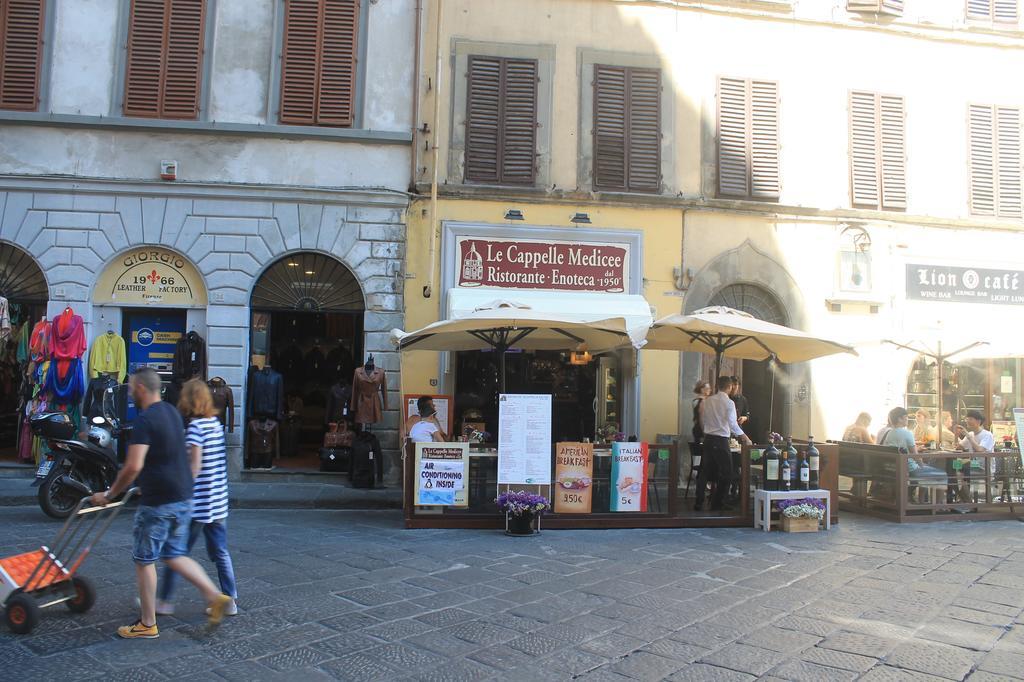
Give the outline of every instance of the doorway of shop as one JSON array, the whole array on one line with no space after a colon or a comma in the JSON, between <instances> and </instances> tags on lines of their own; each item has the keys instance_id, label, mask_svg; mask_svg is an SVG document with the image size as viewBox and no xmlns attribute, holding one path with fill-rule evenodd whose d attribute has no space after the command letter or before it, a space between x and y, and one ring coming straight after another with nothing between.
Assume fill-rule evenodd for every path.
<instances>
[{"instance_id":1,"label":"doorway of shop","mask_svg":"<svg viewBox=\"0 0 1024 682\"><path fill-rule=\"evenodd\" d=\"M346 421L347 412L341 404L350 393L354 370L363 363L363 293L353 274L339 261L323 254L297 253L278 260L260 277L253 291L250 348L250 368L246 391L246 469L270 469L279 473L300 473L325 470L322 454L326 432L336 424ZM345 473L329 466L328 471Z\"/></svg>"},{"instance_id":2,"label":"doorway of shop","mask_svg":"<svg viewBox=\"0 0 1024 682\"><path fill-rule=\"evenodd\" d=\"M29 341L35 326L45 321L48 293L45 277L33 258L24 250L12 244L0 242L0 307L5 308L11 326L0 325L0 464L34 465L39 448L33 446L33 439L27 427L27 413L46 410L46 406L33 400L34 381L25 377L31 361Z\"/></svg>"},{"instance_id":3,"label":"doorway of shop","mask_svg":"<svg viewBox=\"0 0 1024 682\"><path fill-rule=\"evenodd\" d=\"M162 398L172 404L177 404L178 390L172 383L175 350L178 342L186 333L186 311L179 309L126 309L122 313L123 327L122 333L127 342L127 358L129 375L144 367L153 368L162 378ZM128 391L127 402L124 415L129 423L135 419L137 411Z\"/></svg>"}]
</instances>

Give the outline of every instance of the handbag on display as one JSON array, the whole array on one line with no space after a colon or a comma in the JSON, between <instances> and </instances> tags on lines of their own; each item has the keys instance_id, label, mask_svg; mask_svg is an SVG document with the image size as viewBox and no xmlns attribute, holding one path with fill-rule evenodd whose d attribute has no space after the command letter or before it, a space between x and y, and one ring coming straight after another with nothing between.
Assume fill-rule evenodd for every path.
<instances>
[{"instance_id":1,"label":"handbag on display","mask_svg":"<svg viewBox=\"0 0 1024 682\"><path fill-rule=\"evenodd\" d=\"M328 430L324 436L323 448L328 448L351 447L353 442L354 432L348 429L348 422L331 422L328 426Z\"/></svg>"}]
</instances>

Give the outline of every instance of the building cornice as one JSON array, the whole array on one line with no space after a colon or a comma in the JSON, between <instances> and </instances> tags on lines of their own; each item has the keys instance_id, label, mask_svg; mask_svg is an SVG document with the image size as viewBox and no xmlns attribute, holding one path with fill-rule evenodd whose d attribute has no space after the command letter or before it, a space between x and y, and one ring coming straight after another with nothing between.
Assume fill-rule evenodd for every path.
<instances>
[{"instance_id":1,"label":"building cornice","mask_svg":"<svg viewBox=\"0 0 1024 682\"><path fill-rule=\"evenodd\" d=\"M306 202L322 204L337 204L405 208L408 204L409 194L403 191L386 188L360 187L312 187L277 185L258 185L237 183L213 183L173 181L126 180L56 176L0 175L0 191L21 191L84 194L116 194L144 196L263 201Z\"/></svg>"},{"instance_id":2,"label":"building cornice","mask_svg":"<svg viewBox=\"0 0 1024 682\"><path fill-rule=\"evenodd\" d=\"M903 225L952 229L973 229L1018 232L1024 231L1024 223L1019 220L999 220L979 218L947 218L918 214L851 208L823 208L744 200L724 199L682 194L675 196L587 192L536 188L517 188L464 185L443 185L438 188L438 196L443 199L459 199L530 205L556 204L579 208L596 207L650 209L671 209L748 215L774 221L805 221L835 224L844 222ZM414 196L413 200L429 200L429 184L420 184L415 188L424 196Z\"/></svg>"},{"instance_id":3,"label":"building cornice","mask_svg":"<svg viewBox=\"0 0 1024 682\"><path fill-rule=\"evenodd\" d=\"M375 130L262 124L111 117L33 112L0 111L0 125L21 125L144 132L177 133L291 139L299 139L370 144L387 144L410 145L413 139L410 132L383 131Z\"/></svg>"}]
</instances>

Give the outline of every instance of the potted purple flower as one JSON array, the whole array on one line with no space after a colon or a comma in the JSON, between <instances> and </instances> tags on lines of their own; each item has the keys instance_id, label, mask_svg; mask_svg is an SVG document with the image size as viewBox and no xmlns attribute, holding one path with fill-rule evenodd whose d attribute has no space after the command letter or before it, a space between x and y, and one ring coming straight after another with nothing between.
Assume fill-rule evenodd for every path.
<instances>
[{"instance_id":1,"label":"potted purple flower","mask_svg":"<svg viewBox=\"0 0 1024 682\"><path fill-rule=\"evenodd\" d=\"M495 500L499 510L506 514L506 533L510 535L530 535L536 532L534 521L540 514L551 509L550 501L545 497L524 491L514 491L510 490L499 495Z\"/></svg>"},{"instance_id":2,"label":"potted purple flower","mask_svg":"<svg viewBox=\"0 0 1024 682\"><path fill-rule=\"evenodd\" d=\"M786 532L817 532L826 512L826 506L823 500L816 498L793 499L781 500L776 503L780 512L782 529Z\"/></svg>"}]
</instances>

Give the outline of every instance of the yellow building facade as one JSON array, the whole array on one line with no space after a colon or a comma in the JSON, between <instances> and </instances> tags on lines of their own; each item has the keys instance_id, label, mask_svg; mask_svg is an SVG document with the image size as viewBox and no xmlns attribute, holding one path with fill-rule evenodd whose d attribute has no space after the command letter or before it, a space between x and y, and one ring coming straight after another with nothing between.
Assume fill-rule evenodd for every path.
<instances>
[{"instance_id":1,"label":"yellow building facade","mask_svg":"<svg viewBox=\"0 0 1024 682\"><path fill-rule=\"evenodd\" d=\"M542 241L565 245L628 242L637 264L626 292L645 296L656 317L726 304L759 317L855 345L860 354L771 370L763 363L731 363L726 369L743 377L759 438L769 430L836 439L861 410L872 414L874 431L895 404L935 408L911 379L929 365L882 340L928 345L977 338L999 346L1019 335L1022 236L1019 132L1024 92L1007 89L1002 75L1024 68L1021 26L966 16L960 0L907 0L901 13L855 11L846 1L724 0L641 2L606 0L434 0L422 3L413 198L409 211L405 282L406 328L412 330L446 317L448 288L457 288L463 253L452 246L466 236L485 241ZM689 434L691 388L711 371L707 356L640 350L634 365L624 364L622 380L635 386L620 426L653 443L659 434ZM455 394L458 363L446 354L410 351L403 354L402 393ZM1021 401L1021 366L984 360L983 405L1000 420ZM515 123L532 121L533 169L516 166ZM524 109L516 85L523 64L536 88ZM493 299L514 298L517 287L495 286ZM621 122L606 108L624 91ZM610 140L623 131L627 150L621 159ZM546 294L573 306L569 292L555 288ZM510 137L479 137L505 125Z\"/></svg>"}]
</instances>

